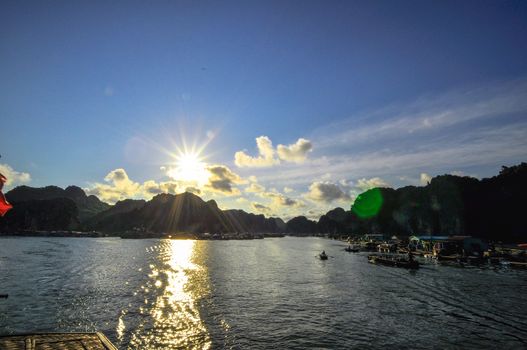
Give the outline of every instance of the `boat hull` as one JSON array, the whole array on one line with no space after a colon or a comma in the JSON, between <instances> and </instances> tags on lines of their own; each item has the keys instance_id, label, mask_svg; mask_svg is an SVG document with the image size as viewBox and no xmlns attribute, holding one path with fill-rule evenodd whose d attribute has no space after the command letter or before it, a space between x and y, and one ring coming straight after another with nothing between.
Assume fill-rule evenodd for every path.
<instances>
[{"instance_id":1,"label":"boat hull","mask_svg":"<svg viewBox=\"0 0 527 350\"><path fill-rule=\"evenodd\" d=\"M371 255L367 258L370 263L382 265L387 266L403 268L412 269L419 269L419 263L415 260L408 260L400 258L392 257L383 257L381 256Z\"/></svg>"}]
</instances>

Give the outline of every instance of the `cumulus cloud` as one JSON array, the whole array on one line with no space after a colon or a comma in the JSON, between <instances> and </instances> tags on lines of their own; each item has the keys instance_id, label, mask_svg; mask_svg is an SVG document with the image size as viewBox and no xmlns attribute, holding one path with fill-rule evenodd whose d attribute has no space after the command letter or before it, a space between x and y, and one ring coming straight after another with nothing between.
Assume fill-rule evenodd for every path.
<instances>
[{"instance_id":1,"label":"cumulus cloud","mask_svg":"<svg viewBox=\"0 0 527 350\"><path fill-rule=\"evenodd\" d=\"M426 173L421 173L420 176L420 182L422 185L426 185L430 182L432 178L433 177Z\"/></svg>"},{"instance_id":2,"label":"cumulus cloud","mask_svg":"<svg viewBox=\"0 0 527 350\"><path fill-rule=\"evenodd\" d=\"M125 170L121 168L112 171L108 174L106 175L105 180L109 182L119 183L123 183L131 181L130 180Z\"/></svg>"},{"instance_id":3,"label":"cumulus cloud","mask_svg":"<svg viewBox=\"0 0 527 350\"><path fill-rule=\"evenodd\" d=\"M280 163L280 160L287 162L302 163L307 158L307 154L312 150L312 144L310 141L303 138L298 139L295 144L287 145L278 144L276 151L269 137L265 136L259 136L256 140L258 151L258 156L253 157L242 151L235 152L235 164L239 167L269 167Z\"/></svg>"},{"instance_id":4,"label":"cumulus cloud","mask_svg":"<svg viewBox=\"0 0 527 350\"><path fill-rule=\"evenodd\" d=\"M283 191L286 193L289 193L294 192L294 189L293 189L289 187L284 187Z\"/></svg>"},{"instance_id":5,"label":"cumulus cloud","mask_svg":"<svg viewBox=\"0 0 527 350\"><path fill-rule=\"evenodd\" d=\"M358 180L356 185L354 186L361 190L365 191L369 189L377 187L379 188L386 187L390 187L390 186L387 182L382 179L378 177L368 179L364 178Z\"/></svg>"},{"instance_id":6,"label":"cumulus cloud","mask_svg":"<svg viewBox=\"0 0 527 350\"><path fill-rule=\"evenodd\" d=\"M193 193L197 195L199 195L203 192L200 189L192 186L188 186L185 188L185 192L188 192Z\"/></svg>"},{"instance_id":7,"label":"cumulus cloud","mask_svg":"<svg viewBox=\"0 0 527 350\"><path fill-rule=\"evenodd\" d=\"M312 150L312 144L310 141L303 138L299 138L296 143L287 146L283 145L277 145L277 151L278 157L282 160L289 162L300 163L304 162L307 157L307 153Z\"/></svg>"},{"instance_id":8,"label":"cumulus cloud","mask_svg":"<svg viewBox=\"0 0 527 350\"><path fill-rule=\"evenodd\" d=\"M159 184L152 180L150 180L145 182L143 187L145 192L153 195L158 194L162 192L159 187Z\"/></svg>"},{"instance_id":9,"label":"cumulus cloud","mask_svg":"<svg viewBox=\"0 0 527 350\"><path fill-rule=\"evenodd\" d=\"M266 167L274 165L279 163L279 160L274 158L275 152L271 140L266 136L261 136L256 138L256 142L258 150L258 157L253 157L247 154L243 151L239 151L235 153L235 164L239 167Z\"/></svg>"},{"instance_id":10,"label":"cumulus cloud","mask_svg":"<svg viewBox=\"0 0 527 350\"><path fill-rule=\"evenodd\" d=\"M246 182L238 175L232 171L226 166L222 165L212 165L207 167L207 170L210 174L208 182L204 187L208 190L212 192L219 193L226 195L239 195L240 191L233 185L242 184Z\"/></svg>"},{"instance_id":11,"label":"cumulus cloud","mask_svg":"<svg viewBox=\"0 0 527 350\"><path fill-rule=\"evenodd\" d=\"M258 212L267 213L271 211L271 208L267 206L260 203L255 202L251 202L251 208L256 211Z\"/></svg>"},{"instance_id":12,"label":"cumulus cloud","mask_svg":"<svg viewBox=\"0 0 527 350\"><path fill-rule=\"evenodd\" d=\"M178 183L174 181L167 181L165 182L160 182L159 186L163 194L164 193L171 193L173 194L178 192L180 187ZM188 187L187 186L186 191L188 191Z\"/></svg>"},{"instance_id":13,"label":"cumulus cloud","mask_svg":"<svg viewBox=\"0 0 527 350\"><path fill-rule=\"evenodd\" d=\"M114 170L113 170L104 177L105 183L96 183L86 190L87 194L95 195L105 202L112 203L128 198L150 198L159 193L170 193L174 194L178 192L179 188L178 183L173 181L161 182L156 182L152 180L148 180L141 184L130 179L128 175L124 169L119 168Z\"/></svg>"},{"instance_id":14,"label":"cumulus cloud","mask_svg":"<svg viewBox=\"0 0 527 350\"><path fill-rule=\"evenodd\" d=\"M169 193L174 194L179 192L180 188L179 184L177 182L173 181L161 182L157 183L153 180L149 180L144 182L142 186L143 191L147 194L151 194L153 195L161 193Z\"/></svg>"},{"instance_id":15,"label":"cumulus cloud","mask_svg":"<svg viewBox=\"0 0 527 350\"><path fill-rule=\"evenodd\" d=\"M337 200L350 200L349 194L344 191L339 185L329 182L313 182L309 187L309 191L306 196L308 198L315 201L320 202L324 202L328 203Z\"/></svg>"},{"instance_id":16,"label":"cumulus cloud","mask_svg":"<svg viewBox=\"0 0 527 350\"><path fill-rule=\"evenodd\" d=\"M305 205L302 201L290 198L278 192L264 192L259 194L261 198L269 198L271 199L273 203L273 207L277 209L279 207L302 207Z\"/></svg>"},{"instance_id":17,"label":"cumulus cloud","mask_svg":"<svg viewBox=\"0 0 527 350\"><path fill-rule=\"evenodd\" d=\"M142 194L141 188L142 186L138 183L130 180L125 170L121 168L118 168L108 173L104 179L107 183L95 183L92 188L87 189L87 193L95 195L102 200L110 203L114 203L120 200L131 197L135 197ZM151 185L149 182L148 186L150 190Z\"/></svg>"},{"instance_id":18,"label":"cumulus cloud","mask_svg":"<svg viewBox=\"0 0 527 350\"><path fill-rule=\"evenodd\" d=\"M252 183L247 187L245 188L245 192L252 193L258 193L263 192L265 191L265 187L262 186L257 183Z\"/></svg>"},{"instance_id":19,"label":"cumulus cloud","mask_svg":"<svg viewBox=\"0 0 527 350\"><path fill-rule=\"evenodd\" d=\"M29 173L23 172L19 172L15 170L10 166L7 164L0 164L0 173L2 173L7 179L5 186L13 186L30 182L31 181L31 177Z\"/></svg>"},{"instance_id":20,"label":"cumulus cloud","mask_svg":"<svg viewBox=\"0 0 527 350\"><path fill-rule=\"evenodd\" d=\"M113 170L106 175L103 183L94 183L85 191L89 194L97 195L101 200L112 203L128 198L144 198L149 199L158 194L163 193L168 193L173 194L185 192L190 192L199 195L204 195L212 193L221 194L229 196L236 195L240 195L240 190L235 186L245 184L248 182L224 165L210 165L205 167L206 177L206 183L199 185L194 181L173 180L167 181L159 181L149 180L142 183L134 181L130 178L124 169L120 168ZM252 183L255 190L260 189L258 184Z\"/></svg>"}]
</instances>

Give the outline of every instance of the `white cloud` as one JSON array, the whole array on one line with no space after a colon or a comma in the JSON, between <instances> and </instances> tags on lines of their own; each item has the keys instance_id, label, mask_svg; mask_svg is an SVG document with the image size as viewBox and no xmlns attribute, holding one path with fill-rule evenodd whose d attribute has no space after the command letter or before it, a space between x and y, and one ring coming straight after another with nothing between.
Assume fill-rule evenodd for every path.
<instances>
[{"instance_id":1,"label":"white cloud","mask_svg":"<svg viewBox=\"0 0 527 350\"><path fill-rule=\"evenodd\" d=\"M106 183L95 183L90 187L84 190L89 194L95 195L105 202L112 203L129 198L145 198L150 199L155 195L161 193L170 193L174 194L184 190L175 181L157 182L149 180L141 184L130 179L128 175L124 169L118 168L107 174L104 179Z\"/></svg>"},{"instance_id":2,"label":"white cloud","mask_svg":"<svg viewBox=\"0 0 527 350\"><path fill-rule=\"evenodd\" d=\"M430 182L432 178L433 177L426 173L421 173L420 176L420 184L422 185L426 185Z\"/></svg>"},{"instance_id":3,"label":"white cloud","mask_svg":"<svg viewBox=\"0 0 527 350\"><path fill-rule=\"evenodd\" d=\"M159 187L159 184L152 180L148 180L150 181L146 181L143 186L145 192L153 195L158 194L162 192Z\"/></svg>"},{"instance_id":4,"label":"white cloud","mask_svg":"<svg viewBox=\"0 0 527 350\"><path fill-rule=\"evenodd\" d=\"M350 196L338 185L333 183L327 182L313 182L309 187L309 191L306 195L306 197L314 201L320 202L324 202L328 203L337 200L350 200Z\"/></svg>"},{"instance_id":5,"label":"white cloud","mask_svg":"<svg viewBox=\"0 0 527 350\"><path fill-rule=\"evenodd\" d=\"M256 202L251 202L251 208L254 210L258 212L265 213L269 213L271 210L271 208L263 204Z\"/></svg>"},{"instance_id":6,"label":"white cloud","mask_svg":"<svg viewBox=\"0 0 527 350\"><path fill-rule=\"evenodd\" d=\"M174 194L180 192L182 188L176 181L172 181L162 182L157 183L152 180L148 180L143 183L142 188L145 193L153 195L161 193L169 193ZM185 189L190 192L191 192L188 187Z\"/></svg>"},{"instance_id":7,"label":"white cloud","mask_svg":"<svg viewBox=\"0 0 527 350\"><path fill-rule=\"evenodd\" d=\"M198 188L192 186L189 186L185 187L185 192L189 192L197 195L201 195L202 194L202 190Z\"/></svg>"},{"instance_id":8,"label":"white cloud","mask_svg":"<svg viewBox=\"0 0 527 350\"><path fill-rule=\"evenodd\" d=\"M222 165L211 165L206 168L210 175L208 179L208 183L203 187L207 190L216 193L227 195L239 195L240 193L239 189L233 186L235 185L247 183L241 177L232 171L226 166Z\"/></svg>"},{"instance_id":9,"label":"white cloud","mask_svg":"<svg viewBox=\"0 0 527 350\"><path fill-rule=\"evenodd\" d=\"M303 138L298 139L295 144L287 145L278 144L276 151L273 147L272 141L266 136L261 136L256 138L256 142L258 151L258 156L254 157L249 155L244 151L239 151L235 153L235 164L239 167L270 167L274 165L280 164L280 160L287 162L298 163L304 162L307 157L307 155L312 149L312 144L310 141Z\"/></svg>"},{"instance_id":10,"label":"white cloud","mask_svg":"<svg viewBox=\"0 0 527 350\"><path fill-rule=\"evenodd\" d=\"M110 203L114 203L120 200L128 198L141 196L144 195L143 188L139 183L130 180L125 170L121 168L118 168L107 174L104 179L108 183L96 183L90 188L86 192L97 196L102 200ZM146 185L150 188L151 186L150 182Z\"/></svg>"},{"instance_id":11,"label":"white cloud","mask_svg":"<svg viewBox=\"0 0 527 350\"><path fill-rule=\"evenodd\" d=\"M203 170L205 174L205 179L203 184L199 184L195 181L174 180L166 181L160 181L148 180L142 183L131 180L124 169L120 168L113 170L104 177L105 183L94 183L86 189L86 193L98 196L101 200L112 203L128 198L142 198L149 199L160 193L166 193L175 194L185 192L190 192L202 196L207 196L213 194L218 194L229 196L240 195L240 191L236 186L248 183L237 174L230 170L227 166L221 165L207 165ZM163 169L168 172L170 168Z\"/></svg>"},{"instance_id":12,"label":"white cloud","mask_svg":"<svg viewBox=\"0 0 527 350\"><path fill-rule=\"evenodd\" d=\"M249 186L245 188L245 192L252 193L258 193L263 192L265 191L265 187L256 183L252 182Z\"/></svg>"},{"instance_id":13,"label":"white cloud","mask_svg":"<svg viewBox=\"0 0 527 350\"><path fill-rule=\"evenodd\" d=\"M258 150L258 157L253 157L248 155L243 151L239 151L235 153L235 164L239 167L268 167L279 163L279 160L274 158L275 152L273 148L272 141L266 136L261 136L256 138L256 142Z\"/></svg>"},{"instance_id":14,"label":"white cloud","mask_svg":"<svg viewBox=\"0 0 527 350\"><path fill-rule=\"evenodd\" d=\"M281 207L303 207L305 204L300 200L294 199L286 196L278 192L264 192L259 194L260 197L264 198L268 198L272 200L272 206L274 209L278 209Z\"/></svg>"},{"instance_id":15,"label":"white cloud","mask_svg":"<svg viewBox=\"0 0 527 350\"><path fill-rule=\"evenodd\" d=\"M5 184L6 187L10 186L14 186L27 183L31 181L31 177L29 173L16 171L12 167L7 164L0 164L0 173L2 173L7 179L6 183Z\"/></svg>"},{"instance_id":16,"label":"white cloud","mask_svg":"<svg viewBox=\"0 0 527 350\"><path fill-rule=\"evenodd\" d=\"M300 163L304 162L307 157L308 152L312 151L312 144L310 141L303 138L299 138L296 143L291 145L285 146L281 144L277 146L277 152L280 159L289 162Z\"/></svg>"},{"instance_id":17,"label":"white cloud","mask_svg":"<svg viewBox=\"0 0 527 350\"><path fill-rule=\"evenodd\" d=\"M363 191L365 191L372 188L379 187L377 188L384 187L390 187L390 185L385 181L378 177L368 179L364 178L358 180L356 185L354 186Z\"/></svg>"},{"instance_id":18,"label":"white cloud","mask_svg":"<svg viewBox=\"0 0 527 350\"><path fill-rule=\"evenodd\" d=\"M286 193L289 193L294 192L294 189L293 189L289 187L284 187L283 191Z\"/></svg>"}]
</instances>

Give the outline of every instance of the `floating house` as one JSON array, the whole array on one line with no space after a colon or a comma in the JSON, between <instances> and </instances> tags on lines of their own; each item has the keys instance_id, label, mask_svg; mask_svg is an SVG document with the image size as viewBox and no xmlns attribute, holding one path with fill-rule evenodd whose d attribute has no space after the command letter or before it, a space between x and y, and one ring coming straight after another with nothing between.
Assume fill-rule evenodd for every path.
<instances>
[{"instance_id":1,"label":"floating house","mask_svg":"<svg viewBox=\"0 0 527 350\"><path fill-rule=\"evenodd\" d=\"M482 256L484 252L488 250L489 248L488 244L482 241L481 239L470 236L438 236L425 235L421 236L411 236L410 239L409 248L415 251L436 255L441 254L451 255L449 254L475 255Z\"/></svg>"},{"instance_id":2,"label":"floating house","mask_svg":"<svg viewBox=\"0 0 527 350\"><path fill-rule=\"evenodd\" d=\"M361 237L362 242L363 241L370 242L379 242L384 240L385 238L386 237L382 234L367 234Z\"/></svg>"}]
</instances>

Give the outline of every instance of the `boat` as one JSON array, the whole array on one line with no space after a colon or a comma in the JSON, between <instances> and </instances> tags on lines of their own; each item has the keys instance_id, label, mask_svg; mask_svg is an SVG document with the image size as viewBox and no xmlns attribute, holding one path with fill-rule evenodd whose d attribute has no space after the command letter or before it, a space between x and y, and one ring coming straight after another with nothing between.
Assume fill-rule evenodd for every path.
<instances>
[{"instance_id":1,"label":"boat","mask_svg":"<svg viewBox=\"0 0 527 350\"><path fill-rule=\"evenodd\" d=\"M343 249L346 251L349 252L358 252L361 250L358 248L349 246Z\"/></svg>"},{"instance_id":2,"label":"boat","mask_svg":"<svg viewBox=\"0 0 527 350\"><path fill-rule=\"evenodd\" d=\"M419 262L415 260L411 259L412 260L398 256L376 255L369 255L368 260L370 263L383 265L388 266L406 268L411 269L415 269L419 268Z\"/></svg>"},{"instance_id":3,"label":"boat","mask_svg":"<svg viewBox=\"0 0 527 350\"><path fill-rule=\"evenodd\" d=\"M12 335L0 336L0 349L18 350L35 349L74 349L97 350L118 350L100 331L95 333L40 333L17 335Z\"/></svg>"},{"instance_id":4,"label":"boat","mask_svg":"<svg viewBox=\"0 0 527 350\"><path fill-rule=\"evenodd\" d=\"M438 254L436 257L438 261L448 261L459 262L463 262L463 257L459 254L446 255L444 254Z\"/></svg>"},{"instance_id":5,"label":"boat","mask_svg":"<svg viewBox=\"0 0 527 350\"><path fill-rule=\"evenodd\" d=\"M363 250L370 251L376 251L377 249L378 243L374 242L363 242L361 243L361 247Z\"/></svg>"},{"instance_id":6,"label":"boat","mask_svg":"<svg viewBox=\"0 0 527 350\"><path fill-rule=\"evenodd\" d=\"M527 262L520 262L510 261L508 265L512 268L517 269L527 269Z\"/></svg>"},{"instance_id":7,"label":"boat","mask_svg":"<svg viewBox=\"0 0 527 350\"><path fill-rule=\"evenodd\" d=\"M327 260L328 258L328 257L325 253L321 253L320 255L319 253L319 258L322 260Z\"/></svg>"}]
</instances>

